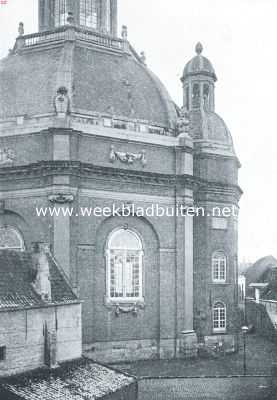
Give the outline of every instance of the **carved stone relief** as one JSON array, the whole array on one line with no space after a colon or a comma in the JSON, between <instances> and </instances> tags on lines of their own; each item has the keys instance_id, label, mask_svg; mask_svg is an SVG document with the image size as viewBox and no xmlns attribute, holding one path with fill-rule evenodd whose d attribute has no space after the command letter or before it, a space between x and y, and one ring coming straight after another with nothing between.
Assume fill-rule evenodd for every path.
<instances>
[{"instance_id":1,"label":"carved stone relief","mask_svg":"<svg viewBox=\"0 0 277 400\"><path fill-rule=\"evenodd\" d=\"M131 165L135 163L136 162L140 162L144 168L147 164L146 154L144 150L143 150L139 153L116 151L114 146L112 144L110 154L110 162L113 163L118 160L119 161L125 164Z\"/></svg>"},{"instance_id":2,"label":"carved stone relief","mask_svg":"<svg viewBox=\"0 0 277 400\"><path fill-rule=\"evenodd\" d=\"M13 164L16 158L15 152L12 149L8 148L0 148L0 166L7 166Z\"/></svg>"}]
</instances>

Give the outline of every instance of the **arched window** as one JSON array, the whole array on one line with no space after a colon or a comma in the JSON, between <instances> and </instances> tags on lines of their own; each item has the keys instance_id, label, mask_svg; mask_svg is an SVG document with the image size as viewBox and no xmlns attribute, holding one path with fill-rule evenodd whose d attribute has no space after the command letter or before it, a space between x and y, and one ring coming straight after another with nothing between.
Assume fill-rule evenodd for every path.
<instances>
[{"instance_id":1,"label":"arched window","mask_svg":"<svg viewBox=\"0 0 277 400\"><path fill-rule=\"evenodd\" d=\"M118 229L112 233L108 241L106 253L107 261L107 294L109 299L119 301L117 300L129 301L142 299L142 265L143 253L141 240L135 232L127 229Z\"/></svg>"},{"instance_id":2,"label":"arched window","mask_svg":"<svg viewBox=\"0 0 277 400\"><path fill-rule=\"evenodd\" d=\"M218 283L225 283L226 281L227 260L227 258L223 252L215 252L212 257L212 276L213 282Z\"/></svg>"},{"instance_id":3,"label":"arched window","mask_svg":"<svg viewBox=\"0 0 277 400\"><path fill-rule=\"evenodd\" d=\"M193 87L192 100L193 108L198 108L200 105L200 88L199 84L194 84Z\"/></svg>"},{"instance_id":4,"label":"arched window","mask_svg":"<svg viewBox=\"0 0 277 400\"><path fill-rule=\"evenodd\" d=\"M23 239L21 235L15 228L8 226L0 226L0 250L12 250L23 251L24 249L24 243Z\"/></svg>"},{"instance_id":5,"label":"arched window","mask_svg":"<svg viewBox=\"0 0 277 400\"><path fill-rule=\"evenodd\" d=\"M216 332L225 332L226 330L226 308L225 304L221 302L218 302L214 304L213 309L213 331Z\"/></svg>"},{"instance_id":6,"label":"arched window","mask_svg":"<svg viewBox=\"0 0 277 400\"><path fill-rule=\"evenodd\" d=\"M97 29L98 19L98 15L96 3L96 0L80 0L80 25L95 29Z\"/></svg>"},{"instance_id":7,"label":"arched window","mask_svg":"<svg viewBox=\"0 0 277 400\"><path fill-rule=\"evenodd\" d=\"M210 91L209 86L208 84L204 84L203 91L204 98L204 102L206 109L209 109L210 99Z\"/></svg>"},{"instance_id":8,"label":"arched window","mask_svg":"<svg viewBox=\"0 0 277 400\"><path fill-rule=\"evenodd\" d=\"M68 13L69 10L67 4L67 0L55 0L54 15L55 28L56 27L62 26L66 25L67 21Z\"/></svg>"}]
</instances>

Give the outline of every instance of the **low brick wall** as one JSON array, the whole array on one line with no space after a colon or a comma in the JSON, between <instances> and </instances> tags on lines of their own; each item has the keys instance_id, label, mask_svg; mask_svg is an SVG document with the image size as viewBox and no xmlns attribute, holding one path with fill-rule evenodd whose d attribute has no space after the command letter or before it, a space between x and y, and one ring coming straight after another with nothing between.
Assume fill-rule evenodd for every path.
<instances>
[{"instance_id":1,"label":"low brick wall","mask_svg":"<svg viewBox=\"0 0 277 400\"><path fill-rule=\"evenodd\" d=\"M258 304L253 301L246 301L246 313L247 321L248 325L253 325L255 331L261 336L266 337L272 341L277 342L277 332L273 325L273 324L268 314L264 305L262 304Z\"/></svg>"},{"instance_id":2,"label":"low brick wall","mask_svg":"<svg viewBox=\"0 0 277 400\"><path fill-rule=\"evenodd\" d=\"M172 399L177 400L247 400L275 400L275 391L272 390L272 376L224 376L222 377L199 377L187 378L183 377L175 378L148 378L139 380L139 400L168 400Z\"/></svg>"}]
</instances>

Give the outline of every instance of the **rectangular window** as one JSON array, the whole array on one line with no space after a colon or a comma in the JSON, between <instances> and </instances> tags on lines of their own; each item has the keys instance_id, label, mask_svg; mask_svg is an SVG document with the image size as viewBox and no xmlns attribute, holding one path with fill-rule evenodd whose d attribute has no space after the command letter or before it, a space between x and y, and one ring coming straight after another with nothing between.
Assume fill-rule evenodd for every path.
<instances>
[{"instance_id":1,"label":"rectangular window","mask_svg":"<svg viewBox=\"0 0 277 400\"><path fill-rule=\"evenodd\" d=\"M141 284L140 269L140 257L139 252L135 252L129 251L125 252L120 250L111 250L110 255L110 298L136 298L140 297Z\"/></svg>"},{"instance_id":2,"label":"rectangular window","mask_svg":"<svg viewBox=\"0 0 277 400\"><path fill-rule=\"evenodd\" d=\"M94 0L81 0L80 3L80 25L95 29L97 29L98 18L97 14L96 1Z\"/></svg>"},{"instance_id":3,"label":"rectangular window","mask_svg":"<svg viewBox=\"0 0 277 400\"><path fill-rule=\"evenodd\" d=\"M224 306L218 305L220 306L215 306L213 312L213 328L214 332L225 332L226 328L226 309Z\"/></svg>"},{"instance_id":4,"label":"rectangular window","mask_svg":"<svg viewBox=\"0 0 277 400\"><path fill-rule=\"evenodd\" d=\"M6 359L6 346L0 346L0 362L3 361L7 360Z\"/></svg>"},{"instance_id":5,"label":"rectangular window","mask_svg":"<svg viewBox=\"0 0 277 400\"><path fill-rule=\"evenodd\" d=\"M55 19L55 27L63 26L66 25L67 21L68 12L67 5L67 0L56 0L55 3L54 15Z\"/></svg>"},{"instance_id":6,"label":"rectangular window","mask_svg":"<svg viewBox=\"0 0 277 400\"><path fill-rule=\"evenodd\" d=\"M107 32L110 32L111 30L111 0L107 0L107 7L106 16L107 20L106 24L107 22L106 28Z\"/></svg>"},{"instance_id":7,"label":"rectangular window","mask_svg":"<svg viewBox=\"0 0 277 400\"><path fill-rule=\"evenodd\" d=\"M226 258L214 258L213 261L212 271L213 275L213 282L218 283L225 283L226 281Z\"/></svg>"},{"instance_id":8,"label":"rectangular window","mask_svg":"<svg viewBox=\"0 0 277 400\"><path fill-rule=\"evenodd\" d=\"M112 119L108 118L103 118L103 126L106 127L111 127L113 126L113 122Z\"/></svg>"}]
</instances>

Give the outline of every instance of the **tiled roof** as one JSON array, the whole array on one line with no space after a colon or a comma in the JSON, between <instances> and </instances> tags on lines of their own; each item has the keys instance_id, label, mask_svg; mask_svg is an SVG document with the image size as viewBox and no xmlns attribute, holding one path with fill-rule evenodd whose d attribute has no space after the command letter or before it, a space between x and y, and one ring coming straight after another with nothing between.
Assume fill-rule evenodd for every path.
<instances>
[{"instance_id":1,"label":"tiled roof","mask_svg":"<svg viewBox=\"0 0 277 400\"><path fill-rule=\"evenodd\" d=\"M45 306L45 302L43 302L38 294L34 290L31 284L32 280L32 256L30 253L24 252L5 250L0 250L0 311L5 309L30 307ZM77 301L77 298L70 287L54 260L49 256L50 279L51 281L52 301L49 303L61 303Z\"/></svg>"},{"instance_id":2,"label":"tiled roof","mask_svg":"<svg viewBox=\"0 0 277 400\"><path fill-rule=\"evenodd\" d=\"M55 48L31 53L27 52L21 55L14 55L7 57L0 62L0 118L4 118L9 116L26 115L33 115L49 113L53 112L53 100L56 90L56 78L61 52L60 48Z\"/></svg>"},{"instance_id":3,"label":"tiled roof","mask_svg":"<svg viewBox=\"0 0 277 400\"><path fill-rule=\"evenodd\" d=\"M6 118L10 116L25 115L33 116L50 113L54 113L54 98L59 87L64 86L68 89L71 99L70 110L85 113L107 113L128 118L144 120L152 123L174 129L177 117L176 108L165 88L155 75L139 60L132 50L130 54L104 51L87 46L86 47L74 42L27 50L15 54L11 54L0 62L0 118Z\"/></svg>"},{"instance_id":4,"label":"tiled roof","mask_svg":"<svg viewBox=\"0 0 277 400\"><path fill-rule=\"evenodd\" d=\"M134 378L130 377L94 363L86 359L82 359L77 361L66 363L57 369L51 371L46 369L9 378L2 380L2 386L9 392L17 396L18 399L39 400L55 400L59 399L76 400L95 400L103 397L135 382Z\"/></svg>"}]
</instances>

